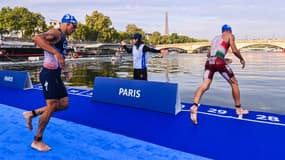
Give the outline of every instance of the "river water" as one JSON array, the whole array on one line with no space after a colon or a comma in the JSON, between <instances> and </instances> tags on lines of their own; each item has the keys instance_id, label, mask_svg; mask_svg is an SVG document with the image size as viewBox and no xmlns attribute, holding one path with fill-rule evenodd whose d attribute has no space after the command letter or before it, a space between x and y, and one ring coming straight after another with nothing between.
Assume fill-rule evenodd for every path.
<instances>
[{"instance_id":1,"label":"river water","mask_svg":"<svg viewBox=\"0 0 285 160\"><path fill-rule=\"evenodd\" d=\"M233 63L230 65L238 79L241 93L241 100L243 107L251 110L275 113L281 114L285 114L285 53L271 52L247 52L242 54L246 61L246 67L242 70L238 59L229 53L227 57L233 59ZM173 54L167 55L163 58L154 58L149 53L148 64L148 77L149 81L177 83L179 87L179 92L182 102L187 102L192 103L196 88L201 84L202 80L204 65L206 58L206 54ZM94 77L99 76L126 78L132 78L132 56L123 56L122 58L108 57L102 57L68 60L67 64L72 71L73 77L71 81L66 83L67 86L74 86L84 88L93 88ZM234 108L234 105L229 84L217 72L210 89L204 95L200 103L204 104L221 106ZM0 62L0 69L15 70L24 70L29 72L32 80L35 84L39 82L38 76L41 66L41 62L37 62L3 63Z\"/></svg>"}]
</instances>

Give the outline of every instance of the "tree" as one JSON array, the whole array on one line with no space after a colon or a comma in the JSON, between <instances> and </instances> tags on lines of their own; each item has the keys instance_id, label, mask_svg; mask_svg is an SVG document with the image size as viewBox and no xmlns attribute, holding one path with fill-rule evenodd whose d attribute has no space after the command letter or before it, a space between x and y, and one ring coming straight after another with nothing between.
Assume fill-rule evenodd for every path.
<instances>
[{"instance_id":1,"label":"tree","mask_svg":"<svg viewBox=\"0 0 285 160\"><path fill-rule=\"evenodd\" d=\"M137 27L135 24L128 24L126 27L126 32L131 35L135 33L142 33L140 34L144 33L142 29Z\"/></svg>"},{"instance_id":2,"label":"tree","mask_svg":"<svg viewBox=\"0 0 285 160\"><path fill-rule=\"evenodd\" d=\"M129 40L131 36L135 33L140 33L142 35L142 39L145 40L145 32L140 28L139 28L134 24L128 24L126 27L126 33L128 34L128 38Z\"/></svg>"},{"instance_id":3,"label":"tree","mask_svg":"<svg viewBox=\"0 0 285 160\"><path fill-rule=\"evenodd\" d=\"M148 38L147 40L145 34L142 28L137 27L135 24L127 24L125 32L118 32L112 25L111 18L97 11L93 11L91 15L86 15L85 20L85 24L79 23L77 29L71 38L75 40L87 41L108 42L119 42L124 39L130 40L131 35L135 33L142 33L142 38L146 43L155 44L185 43L189 42L206 41L208 40L200 40L196 39L186 36L181 36L176 33L173 33L169 36L161 36L159 32L153 32L151 36L147 36ZM9 7L3 7L0 11L0 36L9 33L21 33L22 37L26 38L30 38L37 33L43 32L48 30L44 17L40 13L36 13L30 12L27 8L21 7L14 7L13 9Z\"/></svg>"},{"instance_id":4,"label":"tree","mask_svg":"<svg viewBox=\"0 0 285 160\"><path fill-rule=\"evenodd\" d=\"M93 11L91 15L91 16L86 15L85 22L86 20L86 25L91 29L93 30L93 33L96 38L94 39L95 41L104 42L109 42L113 39L112 37L117 35L117 31L112 27L111 28L112 22L108 16L105 16L101 13L97 11Z\"/></svg>"},{"instance_id":5,"label":"tree","mask_svg":"<svg viewBox=\"0 0 285 160\"><path fill-rule=\"evenodd\" d=\"M7 30L9 32L14 31L10 29L13 22L10 20L13 18L12 15L13 17L12 13L12 9L9 7L3 7L0 12L0 30Z\"/></svg>"},{"instance_id":6,"label":"tree","mask_svg":"<svg viewBox=\"0 0 285 160\"><path fill-rule=\"evenodd\" d=\"M0 30L4 29L11 33L13 32L17 33L21 33L21 35L25 38L29 38L37 32L44 31L46 28L45 21L43 16L37 13L33 13L31 12L27 9L23 7L14 7L14 9L12 9L8 7L3 7L0 12Z\"/></svg>"},{"instance_id":7,"label":"tree","mask_svg":"<svg viewBox=\"0 0 285 160\"><path fill-rule=\"evenodd\" d=\"M157 32L153 32L149 39L149 43L155 45L159 44L160 43L161 35L160 33L156 31Z\"/></svg>"},{"instance_id":8,"label":"tree","mask_svg":"<svg viewBox=\"0 0 285 160\"><path fill-rule=\"evenodd\" d=\"M83 41L95 39L96 39L96 37L91 35L95 35L92 32L92 31L88 26L81 23L78 23L76 31L71 35L72 39Z\"/></svg>"},{"instance_id":9,"label":"tree","mask_svg":"<svg viewBox=\"0 0 285 160\"><path fill-rule=\"evenodd\" d=\"M1 28L0 29L0 40L1 40L3 35L8 34L9 34L9 31L5 29Z\"/></svg>"},{"instance_id":10,"label":"tree","mask_svg":"<svg viewBox=\"0 0 285 160\"><path fill-rule=\"evenodd\" d=\"M130 38L130 34L129 34L126 32L118 32L118 36L120 40L129 40Z\"/></svg>"}]
</instances>

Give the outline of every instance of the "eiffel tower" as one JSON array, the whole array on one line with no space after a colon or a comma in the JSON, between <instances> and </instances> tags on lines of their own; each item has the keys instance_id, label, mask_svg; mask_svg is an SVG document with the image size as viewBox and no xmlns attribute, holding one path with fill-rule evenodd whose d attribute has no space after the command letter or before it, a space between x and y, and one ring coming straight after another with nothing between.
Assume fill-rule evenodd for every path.
<instances>
[{"instance_id":1,"label":"eiffel tower","mask_svg":"<svg viewBox=\"0 0 285 160\"><path fill-rule=\"evenodd\" d=\"M168 20L168 12L166 12L165 15L165 30L164 35L169 35L169 31Z\"/></svg>"}]
</instances>

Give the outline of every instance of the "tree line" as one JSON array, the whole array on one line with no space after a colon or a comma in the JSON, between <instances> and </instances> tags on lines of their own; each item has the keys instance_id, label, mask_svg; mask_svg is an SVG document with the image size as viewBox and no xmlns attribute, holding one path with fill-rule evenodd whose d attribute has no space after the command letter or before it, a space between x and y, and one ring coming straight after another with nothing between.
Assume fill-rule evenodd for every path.
<instances>
[{"instance_id":1,"label":"tree line","mask_svg":"<svg viewBox=\"0 0 285 160\"><path fill-rule=\"evenodd\" d=\"M134 24L126 24L126 31L118 31L112 26L112 22L110 17L106 16L102 13L95 10L89 15L85 15L85 23L81 23L79 22L76 30L70 38L71 40L83 42L85 41L104 42L114 43L129 39L132 34L137 33L141 33L145 42L153 45L162 44L183 43L196 42L207 41L209 40L204 40L192 38L184 35L178 35L177 33L173 33L170 35L161 35L160 32L156 31L152 33L145 33L142 28L140 28ZM23 7L16 7L12 8L8 7L2 7L0 11L0 36L2 36L11 33L20 33L24 39L29 39L36 34L47 31L51 26L48 27L44 17L39 13L34 13Z\"/></svg>"}]
</instances>

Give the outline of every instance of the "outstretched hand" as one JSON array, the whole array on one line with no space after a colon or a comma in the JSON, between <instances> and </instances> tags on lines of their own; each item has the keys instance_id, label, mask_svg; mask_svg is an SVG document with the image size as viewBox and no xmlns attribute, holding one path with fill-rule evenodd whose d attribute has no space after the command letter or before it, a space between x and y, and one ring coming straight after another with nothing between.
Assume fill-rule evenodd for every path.
<instances>
[{"instance_id":1,"label":"outstretched hand","mask_svg":"<svg viewBox=\"0 0 285 160\"><path fill-rule=\"evenodd\" d=\"M242 69L245 68L245 62L242 58L242 60L240 60L240 62L242 65Z\"/></svg>"},{"instance_id":2,"label":"outstretched hand","mask_svg":"<svg viewBox=\"0 0 285 160\"><path fill-rule=\"evenodd\" d=\"M123 39L123 41L121 41L121 45L126 45L126 43Z\"/></svg>"},{"instance_id":3,"label":"outstretched hand","mask_svg":"<svg viewBox=\"0 0 285 160\"><path fill-rule=\"evenodd\" d=\"M160 49L160 54L164 56L164 55L168 54L168 50L166 49L162 49L161 51Z\"/></svg>"}]
</instances>

